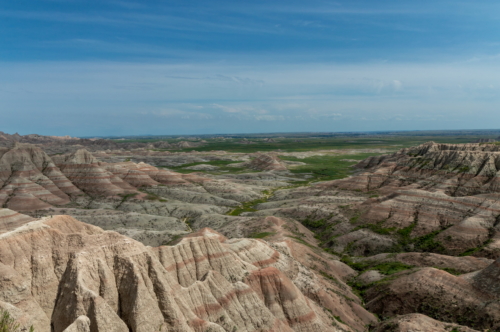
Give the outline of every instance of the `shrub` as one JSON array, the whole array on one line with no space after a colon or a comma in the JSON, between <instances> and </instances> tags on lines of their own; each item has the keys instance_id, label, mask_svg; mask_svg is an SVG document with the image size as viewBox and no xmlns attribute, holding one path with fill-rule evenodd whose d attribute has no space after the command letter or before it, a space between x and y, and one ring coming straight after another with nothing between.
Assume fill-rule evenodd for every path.
<instances>
[{"instance_id":1,"label":"shrub","mask_svg":"<svg viewBox=\"0 0 500 332\"><path fill-rule=\"evenodd\" d=\"M9 312L5 310L1 309L0 310L0 332L21 332L20 325L16 322L14 318L11 317ZM32 325L29 330L29 332L34 332L34 329Z\"/></svg>"}]
</instances>

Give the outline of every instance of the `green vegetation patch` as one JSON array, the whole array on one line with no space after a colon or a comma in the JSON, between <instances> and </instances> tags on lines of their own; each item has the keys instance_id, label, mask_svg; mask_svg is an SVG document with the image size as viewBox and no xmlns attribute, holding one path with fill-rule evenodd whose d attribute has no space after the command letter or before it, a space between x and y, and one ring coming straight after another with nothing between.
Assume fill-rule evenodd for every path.
<instances>
[{"instance_id":1,"label":"green vegetation patch","mask_svg":"<svg viewBox=\"0 0 500 332\"><path fill-rule=\"evenodd\" d=\"M139 189L141 191L147 194L147 196L143 198L150 201L154 201L156 200L160 202L167 202L167 200L163 198L162 198L156 194L148 191Z\"/></svg>"},{"instance_id":2,"label":"green vegetation patch","mask_svg":"<svg viewBox=\"0 0 500 332\"><path fill-rule=\"evenodd\" d=\"M344 255L341 261L359 272L360 274L368 270L377 270L382 273L386 275L390 275L406 270L413 268L413 266L399 262L384 262L380 263L374 262L356 262L352 260L348 255Z\"/></svg>"},{"instance_id":3,"label":"green vegetation patch","mask_svg":"<svg viewBox=\"0 0 500 332\"><path fill-rule=\"evenodd\" d=\"M25 329L21 329L19 324L16 321L10 314L7 310L0 309L0 332L17 332L26 331ZM29 330L29 332L34 332L34 328L32 325Z\"/></svg>"},{"instance_id":4,"label":"green vegetation patch","mask_svg":"<svg viewBox=\"0 0 500 332\"><path fill-rule=\"evenodd\" d=\"M349 160L358 160L360 161L376 154L372 153L360 153L362 154L344 155L330 155L314 156L301 159L296 157L286 156L279 156L283 160L301 162L307 165L294 166L289 169L292 173L299 174L306 174L314 176L310 181L326 181L344 178L352 174L354 171L351 166L357 163Z\"/></svg>"},{"instance_id":5,"label":"green vegetation patch","mask_svg":"<svg viewBox=\"0 0 500 332\"><path fill-rule=\"evenodd\" d=\"M413 266L405 264L398 262L384 262L386 263L381 263L374 266L371 269L377 270L382 273L386 275L390 275L406 270L413 268Z\"/></svg>"},{"instance_id":6,"label":"green vegetation patch","mask_svg":"<svg viewBox=\"0 0 500 332\"><path fill-rule=\"evenodd\" d=\"M267 202L268 200L276 190L283 189L281 188L273 188L275 189L266 190L262 191L263 197L250 201L242 203L242 205L234 209L228 213L226 214L233 216L238 216L242 214L240 213L247 212L253 212L257 211L256 206L259 204Z\"/></svg>"},{"instance_id":7,"label":"green vegetation patch","mask_svg":"<svg viewBox=\"0 0 500 332\"><path fill-rule=\"evenodd\" d=\"M327 223L326 219L312 220L308 218L306 218L306 219L302 221L302 224L307 227L310 228L321 228L327 225Z\"/></svg>"},{"instance_id":8,"label":"green vegetation patch","mask_svg":"<svg viewBox=\"0 0 500 332\"><path fill-rule=\"evenodd\" d=\"M384 220L375 224L366 224L358 226L354 229L354 231L360 229L369 229L375 233L383 235L387 235L392 234L396 231L396 227L386 228L382 227L382 224L386 221Z\"/></svg>"},{"instance_id":9,"label":"green vegetation patch","mask_svg":"<svg viewBox=\"0 0 500 332\"><path fill-rule=\"evenodd\" d=\"M260 239L277 234L273 232L261 232L259 233L253 233L249 235L249 238Z\"/></svg>"},{"instance_id":10,"label":"green vegetation patch","mask_svg":"<svg viewBox=\"0 0 500 332\"><path fill-rule=\"evenodd\" d=\"M412 239L414 246L415 251L429 252L442 253L447 252L443 245L439 242L435 240L435 236L442 232L444 230L438 230L433 232L432 232L423 236Z\"/></svg>"},{"instance_id":11,"label":"green vegetation patch","mask_svg":"<svg viewBox=\"0 0 500 332\"><path fill-rule=\"evenodd\" d=\"M298 242L311 248L316 249L317 249L317 247L313 245L298 237L294 236L289 236L289 235L286 237L292 238Z\"/></svg>"},{"instance_id":12,"label":"green vegetation patch","mask_svg":"<svg viewBox=\"0 0 500 332\"><path fill-rule=\"evenodd\" d=\"M246 202L245 202L239 207L229 212L228 215L234 216L238 216L245 212L253 212L257 211L256 206L256 205L267 202L267 198L261 198Z\"/></svg>"},{"instance_id":13,"label":"green vegetation patch","mask_svg":"<svg viewBox=\"0 0 500 332\"><path fill-rule=\"evenodd\" d=\"M411 234L413 230L417 224L418 217L416 217L416 221L410 225L402 229L396 231L396 233L399 237L398 242L391 250L393 252L406 252L410 251L419 252L432 252L437 253L444 254L446 253L446 249L440 242L435 240L435 237L440 233L449 227L449 226L440 229L419 237L411 238Z\"/></svg>"},{"instance_id":14,"label":"green vegetation patch","mask_svg":"<svg viewBox=\"0 0 500 332\"><path fill-rule=\"evenodd\" d=\"M493 240L491 239L489 239L486 241L480 246L473 248L471 248L460 254L459 256L470 256L478 252L491 243L492 243Z\"/></svg>"},{"instance_id":15,"label":"green vegetation patch","mask_svg":"<svg viewBox=\"0 0 500 332\"><path fill-rule=\"evenodd\" d=\"M273 134L258 134L232 135L224 140L209 138L204 139L208 142L201 146L185 148L179 151L195 151L206 152L216 150L223 150L229 152L234 152L249 153L274 151L278 150L288 152L312 151L316 150L369 149L389 149L394 150L418 145L429 141L433 141L437 143L470 143L471 141L482 137L481 135L470 135L465 136L466 133L434 132L419 133L421 132L403 133L398 134L392 133L387 133L382 135L378 135L363 133L356 134L336 133L315 133ZM150 143L161 140L173 143L179 141L175 139L164 139L152 138L147 139L135 138L137 139L117 140L118 143L145 142ZM253 143L247 144L241 144L243 137ZM264 137L269 138L273 138L275 142L267 142L263 140Z\"/></svg>"}]
</instances>

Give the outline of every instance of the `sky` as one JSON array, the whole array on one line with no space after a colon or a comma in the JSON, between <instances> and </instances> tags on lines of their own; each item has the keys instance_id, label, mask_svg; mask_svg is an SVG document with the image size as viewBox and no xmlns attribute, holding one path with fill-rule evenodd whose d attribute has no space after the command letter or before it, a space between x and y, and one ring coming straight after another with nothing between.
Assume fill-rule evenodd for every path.
<instances>
[{"instance_id":1,"label":"sky","mask_svg":"<svg viewBox=\"0 0 500 332\"><path fill-rule=\"evenodd\" d=\"M0 130L8 133L82 136L214 134L223 133L306 132L473 129L496 129L500 127L500 1L422 0L279 1L275 0L229 1L25 0L0 0Z\"/></svg>"}]
</instances>

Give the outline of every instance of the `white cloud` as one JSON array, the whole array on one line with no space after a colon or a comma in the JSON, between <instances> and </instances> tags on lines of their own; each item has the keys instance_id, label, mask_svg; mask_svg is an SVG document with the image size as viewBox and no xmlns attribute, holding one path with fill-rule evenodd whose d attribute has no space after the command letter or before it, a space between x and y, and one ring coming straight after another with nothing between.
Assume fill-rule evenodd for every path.
<instances>
[{"instance_id":1,"label":"white cloud","mask_svg":"<svg viewBox=\"0 0 500 332\"><path fill-rule=\"evenodd\" d=\"M165 109L157 111L144 111L140 114L147 115L152 115L167 118L175 118L187 120L193 119L198 120L205 120L214 118L214 116L208 113L194 112L180 110L174 109Z\"/></svg>"},{"instance_id":2,"label":"white cloud","mask_svg":"<svg viewBox=\"0 0 500 332\"><path fill-rule=\"evenodd\" d=\"M441 64L435 63L331 65L326 64L256 66L252 65L238 66L216 63L188 63L182 64L148 63L68 62L0 63L0 96L3 121L7 125L22 115L24 119L46 119L46 123L63 123L65 126L80 115L94 112L104 118L108 116L116 121L140 114L144 128L161 123L167 130L181 130L177 120L185 122L184 132L188 133L198 122L201 132L206 132L207 128L219 128L216 132L230 132L237 127L247 131L263 130L257 123L280 122L280 128L298 129L308 125L307 130L380 130L390 128L393 121L400 123L392 129L424 129L451 126L462 128L488 128L500 121L498 106L500 102L500 77L496 74L500 69L500 59L486 62ZM239 83L237 78L259 78L265 85ZM175 77L220 77L213 80L188 80ZM124 131L132 131L137 121L123 124ZM33 126L41 124L33 120Z\"/></svg>"},{"instance_id":3,"label":"white cloud","mask_svg":"<svg viewBox=\"0 0 500 332\"><path fill-rule=\"evenodd\" d=\"M254 119L258 121L285 121L286 118L284 116L280 115L257 115L253 117L255 118Z\"/></svg>"}]
</instances>

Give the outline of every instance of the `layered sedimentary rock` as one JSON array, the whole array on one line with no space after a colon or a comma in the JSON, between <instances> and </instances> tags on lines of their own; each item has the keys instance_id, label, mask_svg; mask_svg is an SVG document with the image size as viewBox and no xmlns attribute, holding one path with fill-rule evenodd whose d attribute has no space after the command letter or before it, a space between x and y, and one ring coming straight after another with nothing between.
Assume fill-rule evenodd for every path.
<instances>
[{"instance_id":1,"label":"layered sedimentary rock","mask_svg":"<svg viewBox=\"0 0 500 332\"><path fill-rule=\"evenodd\" d=\"M17 143L12 148L3 148L0 152L0 205L19 211L30 211L47 209L56 206L63 206L69 203L88 205L82 197L90 197L95 204L95 198L104 199L114 196L117 201L111 205L117 208L122 202L122 196L140 200L144 198L159 199L158 196L148 196L136 189L154 188L158 195L164 194L168 197L195 203L234 206L240 202L257 198L261 189L212 179L193 174L182 174L159 168L143 163L124 162L110 163L99 162L91 153L84 149L68 154L55 155L51 158L38 147L28 144Z\"/></svg>"},{"instance_id":2,"label":"layered sedimentary rock","mask_svg":"<svg viewBox=\"0 0 500 332\"><path fill-rule=\"evenodd\" d=\"M340 329L331 324L335 320L314 301L304 295L287 274L292 273L278 251L258 240L228 240L218 233L206 229L183 239L175 246L151 248L114 232L108 232L66 216L58 216L28 222L0 235L0 303L9 306L25 326L33 325L36 331L207 331L336 331Z\"/></svg>"},{"instance_id":3,"label":"layered sedimentary rock","mask_svg":"<svg viewBox=\"0 0 500 332\"><path fill-rule=\"evenodd\" d=\"M401 315L385 321L377 325L372 331L375 332L426 332L447 332L451 331L472 332L479 331L465 326L441 322L421 314L410 314L406 315Z\"/></svg>"},{"instance_id":4,"label":"layered sedimentary rock","mask_svg":"<svg viewBox=\"0 0 500 332\"><path fill-rule=\"evenodd\" d=\"M94 195L101 195L105 196L123 194L135 191L135 188L117 176L100 166L98 161L91 153L84 149L80 149L74 153L67 155L53 156L54 161L68 179L69 179L79 188L86 193Z\"/></svg>"},{"instance_id":5,"label":"layered sedimentary rock","mask_svg":"<svg viewBox=\"0 0 500 332\"><path fill-rule=\"evenodd\" d=\"M46 153L39 148L32 145L16 143L13 147L0 149L0 205L11 208L17 211L33 210L48 207L52 205L62 205L70 202L69 194L79 194L80 190L72 184L70 180L61 172Z\"/></svg>"},{"instance_id":6,"label":"layered sedimentary rock","mask_svg":"<svg viewBox=\"0 0 500 332\"><path fill-rule=\"evenodd\" d=\"M100 167L101 166L113 174L134 187L145 187L158 185L159 183L151 178L149 175L142 171L140 169L138 165L132 162L123 162L121 163L99 163Z\"/></svg>"},{"instance_id":7,"label":"layered sedimentary rock","mask_svg":"<svg viewBox=\"0 0 500 332\"><path fill-rule=\"evenodd\" d=\"M243 166L253 169L263 171L283 171L287 170L286 165L280 160L276 154L269 153L263 154L265 153L256 154L255 158L250 161L243 164Z\"/></svg>"},{"instance_id":8,"label":"layered sedimentary rock","mask_svg":"<svg viewBox=\"0 0 500 332\"><path fill-rule=\"evenodd\" d=\"M386 254L380 254L372 256L355 258L356 262L376 264L392 262L397 262L411 266L420 267L425 267L430 266L438 268L451 270L457 273L469 273L484 269L492 264L494 260L481 257L466 256L460 257L436 254L434 253L424 253L408 252L410 253Z\"/></svg>"},{"instance_id":9,"label":"layered sedimentary rock","mask_svg":"<svg viewBox=\"0 0 500 332\"><path fill-rule=\"evenodd\" d=\"M378 156L369 158L356 165L360 168L367 169L367 173L339 181L339 185L351 189L371 190L383 188L387 191L403 187L436 191L440 190L452 196L467 196L486 193L497 193L499 188L498 184L500 173L500 146L493 144L462 144L458 145L429 142L412 148L403 149L392 155Z\"/></svg>"},{"instance_id":10,"label":"layered sedimentary rock","mask_svg":"<svg viewBox=\"0 0 500 332\"><path fill-rule=\"evenodd\" d=\"M329 244L337 251L341 252L348 248L351 254L364 255L397 250L420 250L418 246L432 243L433 250L440 253L460 254L479 247L479 254L492 258L500 257L500 234L499 230L500 210L500 190L497 185L500 166L500 146L492 144L466 144L460 145L438 144L430 142L416 147L404 149L391 155L376 156L365 159L357 165L359 172L349 178L321 183L312 186L277 192L270 202L263 205L258 213L291 216L300 220L324 220L325 227L332 224L332 235L338 236ZM357 204L352 197L355 192L368 193L360 196ZM432 236L432 241L422 244L425 236Z\"/></svg>"},{"instance_id":11,"label":"layered sedimentary rock","mask_svg":"<svg viewBox=\"0 0 500 332\"><path fill-rule=\"evenodd\" d=\"M28 216L12 210L3 208L5 209L0 209L0 234L13 230L21 226L30 221L32 221L35 219Z\"/></svg>"},{"instance_id":12,"label":"layered sedimentary rock","mask_svg":"<svg viewBox=\"0 0 500 332\"><path fill-rule=\"evenodd\" d=\"M445 321L464 325L481 330L488 329L495 331L500 328L500 312L499 295L491 285L497 285L499 276L498 271L492 274L491 266L485 269L485 273L479 272L458 276L452 275L444 271L432 268L424 268L415 272L405 272L395 280L370 288L367 292L367 306L369 310L385 317L413 313L421 313ZM498 262L493 262L492 267L498 266Z\"/></svg>"}]
</instances>

